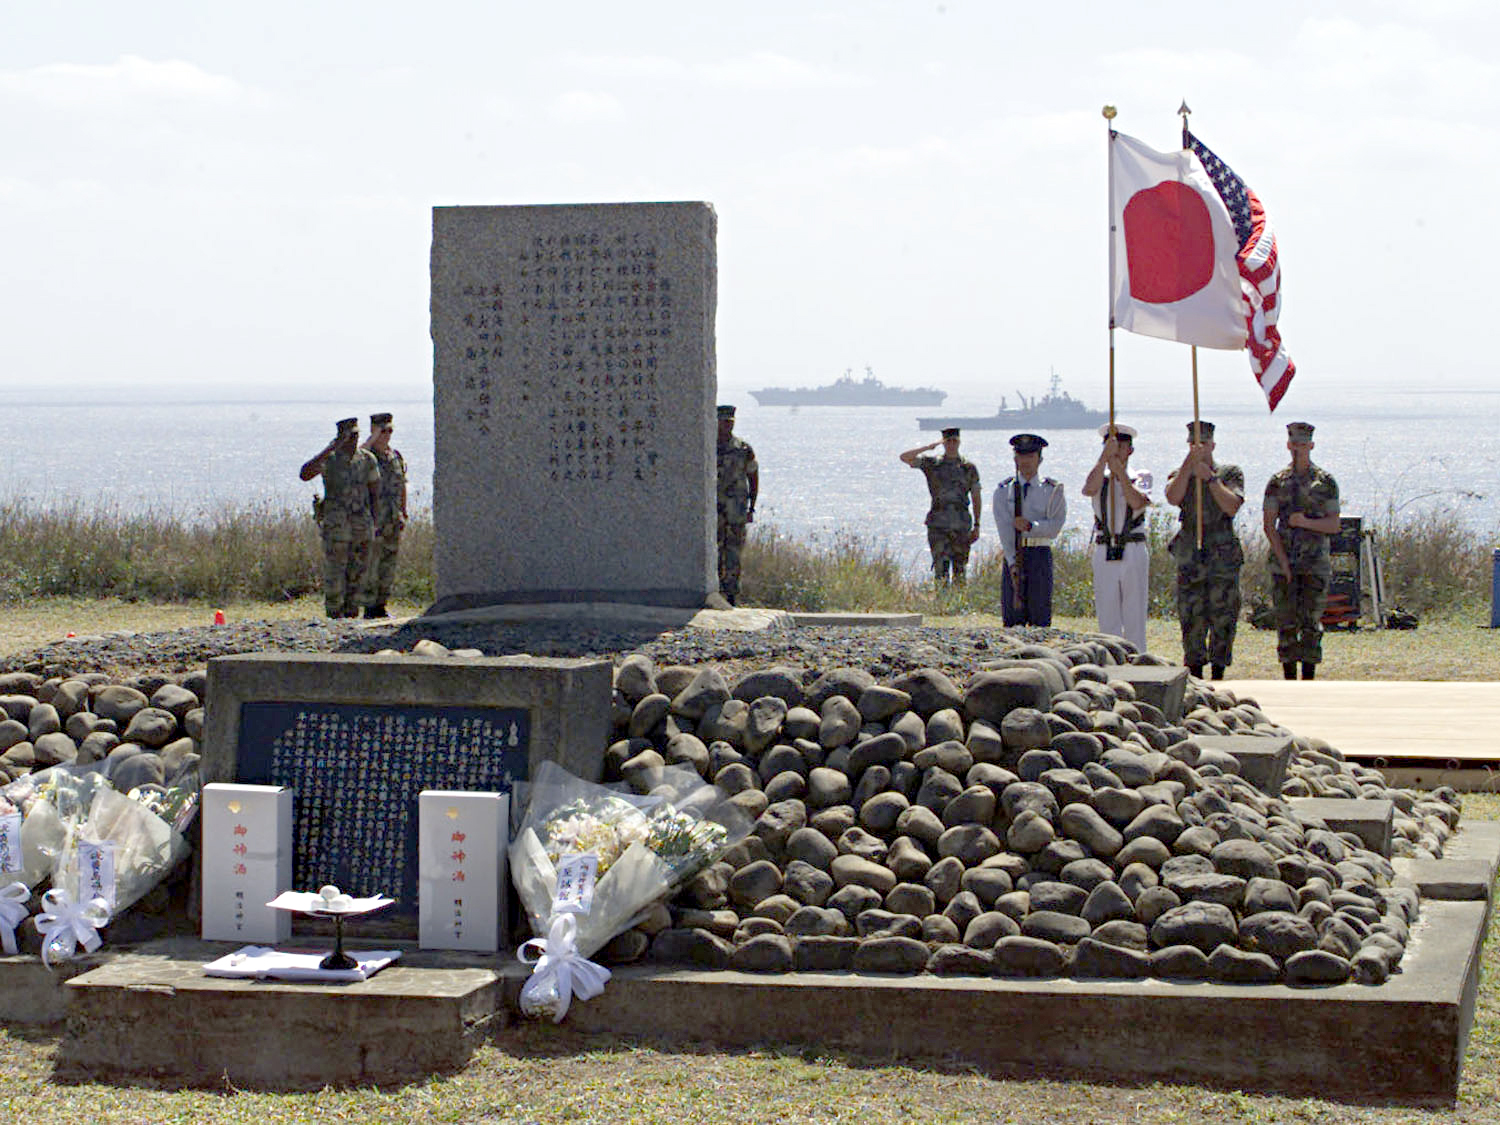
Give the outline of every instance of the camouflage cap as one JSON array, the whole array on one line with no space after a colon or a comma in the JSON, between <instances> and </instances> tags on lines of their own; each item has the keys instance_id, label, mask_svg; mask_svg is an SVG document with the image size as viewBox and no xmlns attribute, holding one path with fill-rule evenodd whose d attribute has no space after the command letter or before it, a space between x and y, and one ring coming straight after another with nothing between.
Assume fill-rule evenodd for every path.
<instances>
[{"instance_id":1,"label":"camouflage cap","mask_svg":"<svg viewBox=\"0 0 1500 1125\"><path fill-rule=\"evenodd\" d=\"M947 427L942 429L941 434L942 439L946 440L950 438L960 438L960 427Z\"/></svg>"},{"instance_id":2,"label":"camouflage cap","mask_svg":"<svg viewBox=\"0 0 1500 1125\"><path fill-rule=\"evenodd\" d=\"M370 420L372 427L377 427L386 425L391 423L393 419L392 413L388 412L370 414Z\"/></svg>"},{"instance_id":3,"label":"camouflage cap","mask_svg":"<svg viewBox=\"0 0 1500 1125\"><path fill-rule=\"evenodd\" d=\"M1201 440L1210 441L1214 440L1215 430L1215 424L1201 419L1195 423L1191 422L1187 423L1188 441L1193 442L1194 426L1196 425L1199 429Z\"/></svg>"},{"instance_id":4,"label":"camouflage cap","mask_svg":"<svg viewBox=\"0 0 1500 1125\"><path fill-rule=\"evenodd\" d=\"M1113 429L1116 435L1129 441L1133 444L1133 440L1137 433L1135 429L1129 426L1121 424L1114 424ZM1099 427L1098 434L1107 440L1111 435L1111 425L1107 423Z\"/></svg>"},{"instance_id":5,"label":"camouflage cap","mask_svg":"<svg viewBox=\"0 0 1500 1125\"><path fill-rule=\"evenodd\" d=\"M1288 441L1295 443L1307 443L1313 441L1314 425L1304 422L1292 422L1287 425Z\"/></svg>"},{"instance_id":6,"label":"camouflage cap","mask_svg":"<svg viewBox=\"0 0 1500 1125\"><path fill-rule=\"evenodd\" d=\"M358 426L358 417L351 417L340 420L336 423L336 429L339 434L343 434L352 430L357 430Z\"/></svg>"},{"instance_id":7,"label":"camouflage cap","mask_svg":"<svg viewBox=\"0 0 1500 1125\"><path fill-rule=\"evenodd\" d=\"M736 407L733 405L722 404L717 406L717 417L720 419L733 419L736 415Z\"/></svg>"},{"instance_id":8,"label":"camouflage cap","mask_svg":"<svg viewBox=\"0 0 1500 1125\"><path fill-rule=\"evenodd\" d=\"M1012 436L1009 440L1015 454L1025 454L1038 453L1049 444L1045 439L1035 434L1023 433Z\"/></svg>"}]
</instances>

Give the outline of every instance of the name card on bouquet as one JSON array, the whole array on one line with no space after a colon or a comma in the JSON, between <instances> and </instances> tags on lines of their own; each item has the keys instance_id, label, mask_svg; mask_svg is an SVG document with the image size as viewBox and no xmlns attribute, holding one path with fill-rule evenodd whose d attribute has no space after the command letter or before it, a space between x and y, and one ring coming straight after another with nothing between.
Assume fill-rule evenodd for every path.
<instances>
[{"instance_id":1,"label":"name card on bouquet","mask_svg":"<svg viewBox=\"0 0 1500 1125\"><path fill-rule=\"evenodd\" d=\"M291 913L270 909L266 904L292 886L292 834L293 790L283 786L211 783L202 790L202 939L274 943L290 939Z\"/></svg>"},{"instance_id":2,"label":"name card on bouquet","mask_svg":"<svg viewBox=\"0 0 1500 1125\"><path fill-rule=\"evenodd\" d=\"M509 794L425 789L419 796L419 941L422 948L497 952L506 941L508 898L507 850L510 800Z\"/></svg>"},{"instance_id":3,"label":"name card on bouquet","mask_svg":"<svg viewBox=\"0 0 1500 1125\"><path fill-rule=\"evenodd\" d=\"M116 904L115 849L113 844L106 842L97 843L79 842L76 847L73 859L75 867L77 902L86 903L95 898L103 899L112 914Z\"/></svg>"},{"instance_id":4,"label":"name card on bouquet","mask_svg":"<svg viewBox=\"0 0 1500 1125\"><path fill-rule=\"evenodd\" d=\"M21 841L22 815L18 812L0 815L0 877L21 872L23 868Z\"/></svg>"}]
</instances>

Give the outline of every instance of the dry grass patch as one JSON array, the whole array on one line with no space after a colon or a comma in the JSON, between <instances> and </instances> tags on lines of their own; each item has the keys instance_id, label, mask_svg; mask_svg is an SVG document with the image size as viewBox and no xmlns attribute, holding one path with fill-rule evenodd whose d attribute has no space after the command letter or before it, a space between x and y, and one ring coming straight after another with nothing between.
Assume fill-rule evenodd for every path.
<instances>
[{"instance_id":1,"label":"dry grass patch","mask_svg":"<svg viewBox=\"0 0 1500 1125\"><path fill-rule=\"evenodd\" d=\"M63 639L70 633L80 636L118 631L155 632L212 624L215 609L222 609L229 623L248 621L305 621L325 617L321 597L305 596L294 600L270 603L240 600L218 605L206 602L164 603L69 597L32 599L0 607L0 655L28 650ZM393 602L388 606L393 616L403 617L420 613L425 604Z\"/></svg>"},{"instance_id":2,"label":"dry grass patch","mask_svg":"<svg viewBox=\"0 0 1500 1125\"><path fill-rule=\"evenodd\" d=\"M1319 678L1339 680L1500 681L1500 632L1480 627L1473 615L1425 620L1416 631L1368 630L1325 632ZM1237 630L1233 664L1228 673L1230 679L1281 679L1281 668L1276 656L1276 631L1255 629L1243 621ZM1182 658L1180 630L1175 618L1149 618L1147 624L1148 651L1175 661ZM957 616L928 616L924 623L941 626L1002 626L1001 618L986 613ZM1096 618L1054 616L1053 627L1065 631L1088 632L1098 629Z\"/></svg>"}]
</instances>

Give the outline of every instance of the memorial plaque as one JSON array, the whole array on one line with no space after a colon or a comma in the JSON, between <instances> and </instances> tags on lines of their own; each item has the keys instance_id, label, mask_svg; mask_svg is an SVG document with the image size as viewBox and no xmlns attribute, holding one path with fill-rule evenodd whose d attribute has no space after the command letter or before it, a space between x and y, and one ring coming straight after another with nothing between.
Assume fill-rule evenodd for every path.
<instances>
[{"instance_id":1,"label":"memorial plaque","mask_svg":"<svg viewBox=\"0 0 1500 1125\"><path fill-rule=\"evenodd\" d=\"M512 708L410 707L263 702L241 705L239 776L244 783L285 786L295 791L293 837L298 843L293 862L293 889L314 889L330 883L355 896L386 894L396 899L392 912L416 913L418 905L418 795L425 789L510 793L514 781L527 779L530 733L528 712Z\"/></svg>"},{"instance_id":2,"label":"memorial plaque","mask_svg":"<svg viewBox=\"0 0 1500 1125\"><path fill-rule=\"evenodd\" d=\"M716 217L707 203L435 208L431 263L435 436L434 506L437 612L503 602L599 601L697 607L716 586L715 397Z\"/></svg>"},{"instance_id":3,"label":"memorial plaque","mask_svg":"<svg viewBox=\"0 0 1500 1125\"><path fill-rule=\"evenodd\" d=\"M202 769L204 780L286 786L294 791L293 889L314 890L329 882L354 895L386 893L398 900L391 909L415 937L419 886L418 795L424 789L509 793L513 782L533 776L542 761L554 761L576 776L598 780L610 729L611 669L609 661L523 657L481 658L264 653L217 658L209 663Z\"/></svg>"}]
</instances>

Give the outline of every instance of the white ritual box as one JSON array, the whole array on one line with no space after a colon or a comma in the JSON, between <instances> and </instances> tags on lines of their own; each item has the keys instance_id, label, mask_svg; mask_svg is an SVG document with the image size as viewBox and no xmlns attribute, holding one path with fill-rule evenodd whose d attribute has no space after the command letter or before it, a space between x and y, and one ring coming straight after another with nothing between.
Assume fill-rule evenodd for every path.
<instances>
[{"instance_id":1,"label":"white ritual box","mask_svg":"<svg viewBox=\"0 0 1500 1125\"><path fill-rule=\"evenodd\" d=\"M510 796L501 793L427 790L419 794L419 945L423 948L496 952L507 939L508 883L507 856Z\"/></svg>"},{"instance_id":2,"label":"white ritual box","mask_svg":"<svg viewBox=\"0 0 1500 1125\"><path fill-rule=\"evenodd\" d=\"M202 789L202 939L275 944L290 939L292 914L265 905L292 886L293 790L282 786L211 783Z\"/></svg>"}]
</instances>

